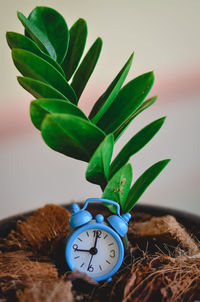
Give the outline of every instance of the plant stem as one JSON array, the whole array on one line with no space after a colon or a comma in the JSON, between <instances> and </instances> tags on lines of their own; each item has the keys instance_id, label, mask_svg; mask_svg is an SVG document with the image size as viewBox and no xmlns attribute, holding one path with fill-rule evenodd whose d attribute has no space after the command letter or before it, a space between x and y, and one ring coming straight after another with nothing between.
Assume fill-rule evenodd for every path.
<instances>
[{"instance_id":1,"label":"plant stem","mask_svg":"<svg viewBox=\"0 0 200 302\"><path fill-rule=\"evenodd\" d=\"M122 236L122 240L124 247L125 251L129 250L128 249L128 240L127 233L123 238Z\"/></svg>"}]
</instances>

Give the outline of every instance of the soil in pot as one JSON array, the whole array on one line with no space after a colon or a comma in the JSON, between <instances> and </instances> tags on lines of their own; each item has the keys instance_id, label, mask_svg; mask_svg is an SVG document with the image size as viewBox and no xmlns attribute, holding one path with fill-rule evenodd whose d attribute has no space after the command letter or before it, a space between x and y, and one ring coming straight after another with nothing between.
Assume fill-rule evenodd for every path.
<instances>
[{"instance_id":1,"label":"soil in pot","mask_svg":"<svg viewBox=\"0 0 200 302\"><path fill-rule=\"evenodd\" d=\"M157 216L139 211L134 212L130 221L128 234L129 246L122 266L110 283L99 283L78 271L73 273L68 270L64 257L65 240L70 230L68 223L71 212L57 205L48 205L25 218L27 219L18 220L16 224L12 223L12 229L7 233L4 223L3 235L0 241L0 301L40 302L81 301L116 301L126 302L131 301L174 301L194 301L200 299L200 230L196 224L186 227L178 222L174 216L167 215ZM99 207L89 208L94 216L99 212ZM104 216L110 214L104 209Z\"/></svg>"}]
</instances>

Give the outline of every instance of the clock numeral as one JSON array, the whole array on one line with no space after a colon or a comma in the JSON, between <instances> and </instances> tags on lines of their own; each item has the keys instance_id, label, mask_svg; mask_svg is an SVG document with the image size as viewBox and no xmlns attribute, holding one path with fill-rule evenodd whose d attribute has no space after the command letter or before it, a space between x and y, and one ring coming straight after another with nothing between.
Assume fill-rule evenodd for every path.
<instances>
[{"instance_id":1,"label":"clock numeral","mask_svg":"<svg viewBox=\"0 0 200 302\"><path fill-rule=\"evenodd\" d=\"M109 264L111 263L107 260L105 261Z\"/></svg>"},{"instance_id":2,"label":"clock numeral","mask_svg":"<svg viewBox=\"0 0 200 302\"><path fill-rule=\"evenodd\" d=\"M78 237L77 238L78 240L82 242L82 239Z\"/></svg>"},{"instance_id":3,"label":"clock numeral","mask_svg":"<svg viewBox=\"0 0 200 302\"><path fill-rule=\"evenodd\" d=\"M89 267L88 265L87 271L92 272L94 271L94 269L92 265L90 265Z\"/></svg>"},{"instance_id":4,"label":"clock numeral","mask_svg":"<svg viewBox=\"0 0 200 302\"><path fill-rule=\"evenodd\" d=\"M96 237L97 235L97 238L101 238L101 234L102 234L101 230L94 230L93 232L93 236Z\"/></svg>"},{"instance_id":5,"label":"clock numeral","mask_svg":"<svg viewBox=\"0 0 200 302\"><path fill-rule=\"evenodd\" d=\"M111 250L110 253L110 257L113 258L115 257L115 250Z\"/></svg>"},{"instance_id":6,"label":"clock numeral","mask_svg":"<svg viewBox=\"0 0 200 302\"><path fill-rule=\"evenodd\" d=\"M89 233L87 231L86 233L89 238Z\"/></svg>"},{"instance_id":7,"label":"clock numeral","mask_svg":"<svg viewBox=\"0 0 200 302\"><path fill-rule=\"evenodd\" d=\"M79 245L75 244L71 247L75 250L73 251L77 251L78 247L78 246Z\"/></svg>"},{"instance_id":8,"label":"clock numeral","mask_svg":"<svg viewBox=\"0 0 200 302\"><path fill-rule=\"evenodd\" d=\"M99 267L102 272L102 268L100 264Z\"/></svg>"}]
</instances>

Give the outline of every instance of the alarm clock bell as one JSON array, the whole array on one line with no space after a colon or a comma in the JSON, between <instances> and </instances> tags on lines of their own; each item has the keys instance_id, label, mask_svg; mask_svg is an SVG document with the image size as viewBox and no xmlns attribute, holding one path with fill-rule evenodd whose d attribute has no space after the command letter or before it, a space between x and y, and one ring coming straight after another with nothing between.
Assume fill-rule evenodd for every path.
<instances>
[{"instance_id":1,"label":"alarm clock bell","mask_svg":"<svg viewBox=\"0 0 200 302\"><path fill-rule=\"evenodd\" d=\"M82 209L81 210L78 204L74 203L72 206L72 215L69 221L69 224L71 228L76 228L85 224L89 222L93 219L91 214L87 211Z\"/></svg>"}]
</instances>

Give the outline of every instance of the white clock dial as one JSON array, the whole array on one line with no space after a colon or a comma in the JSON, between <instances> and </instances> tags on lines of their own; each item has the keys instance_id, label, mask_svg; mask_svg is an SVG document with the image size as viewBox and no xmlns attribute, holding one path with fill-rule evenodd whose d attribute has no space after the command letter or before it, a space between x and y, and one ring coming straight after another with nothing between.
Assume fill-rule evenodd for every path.
<instances>
[{"instance_id":1,"label":"white clock dial","mask_svg":"<svg viewBox=\"0 0 200 302\"><path fill-rule=\"evenodd\" d=\"M119 248L116 239L108 232L102 229L98 229L89 229L81 233L73 240L70 253L71 259L75 269L79 270L79 271L87 273L90 277L99 277L108 273L113 269L117 262L119 255Z\"/></svg>"}]
</instances>

